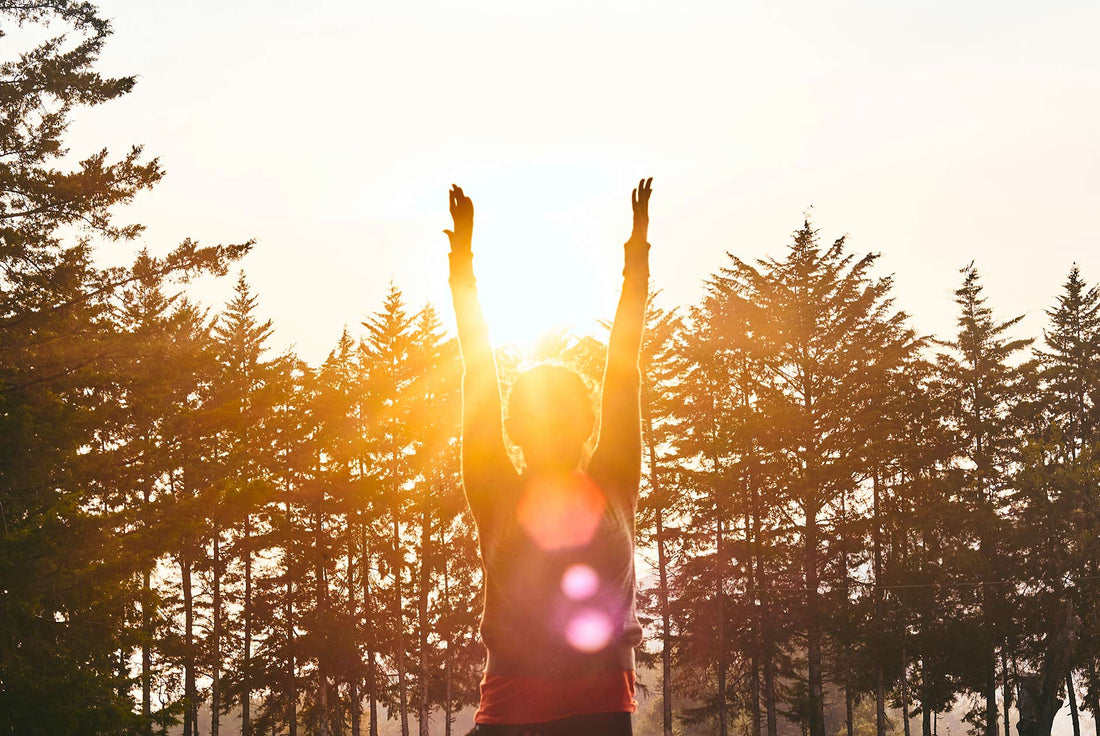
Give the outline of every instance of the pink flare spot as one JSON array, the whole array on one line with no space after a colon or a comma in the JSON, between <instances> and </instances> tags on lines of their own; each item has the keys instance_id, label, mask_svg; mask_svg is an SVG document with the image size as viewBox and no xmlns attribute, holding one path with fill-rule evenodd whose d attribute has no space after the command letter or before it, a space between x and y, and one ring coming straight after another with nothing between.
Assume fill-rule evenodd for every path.
<instances>
[{"instance_id":1,"label":"pink flare spot","mask_svg":"<svg viewBox=\"0 0 1100 736\"><path fill-rule=\"evenodd\" d=\"M541 548L548 551L580 547L589 544L593 539L606 507L606 500L601 490L591 479L581 473L567 478L535 478L525 487L516 509L517 520L532 540Z\"/></svg>"},{"instance_id":2,"label":"pink flare spot","mask_svg":"<svg viewBox=\"0 0 1100 736\"><path fill-rule=\"evenodd\" d=\"M566 569L562 577L561 586L563 593L572 600L584 600L590 598L596 593L599 583L599 576L591 566L581 563L577 563Z\"/></svg>"},{"instance_id":3,"label":"pink flare spot","mask_svg":"<svg viewBox=\"0 0 1100 736\"><path fill-rule=\"evenodd\" d=\"M579 651L589 653L596 652L604 648L610 640L612 627L609 617L602 612L594 609L586 609L577 615L569 622L566 633L566 638L569 644Z\"/></svg>"}]
</instances>

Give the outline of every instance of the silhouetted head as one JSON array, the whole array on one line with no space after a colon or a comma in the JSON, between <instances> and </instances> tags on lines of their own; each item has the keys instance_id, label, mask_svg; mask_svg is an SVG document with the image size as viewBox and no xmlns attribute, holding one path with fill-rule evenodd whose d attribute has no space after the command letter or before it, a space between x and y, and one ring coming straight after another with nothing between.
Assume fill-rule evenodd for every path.
<instances>
[{"instance_id":1,"label":"silhouetted head","mask_svg":"<svg viewBox=\"0 0 1100 736\"><path fill-rule=\"evenodd\" d=\"M524 372L513 385L508 401L506 426L509 436L522 449L527 469L537 473L575 470L581 459L584 445L594 430L595 416L592 398L585 384L578 374L559 365L543 364Z\"/></svg>"}]
</instances>

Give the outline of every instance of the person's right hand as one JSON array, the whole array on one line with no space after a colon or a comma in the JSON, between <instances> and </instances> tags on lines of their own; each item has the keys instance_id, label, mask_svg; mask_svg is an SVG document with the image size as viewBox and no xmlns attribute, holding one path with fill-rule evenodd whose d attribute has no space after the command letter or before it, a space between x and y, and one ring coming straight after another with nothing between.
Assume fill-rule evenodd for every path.
<instances>
[{"instance_id":1,"label":"person's right hand","mask_svg":"<svg viewBox=\"0 0 1100 736\"><path fill-rule=\"evenodd\" d=\"M469 251L471 246L474 211L472 201L463 192L459 186L453 184L449 194L449 209L454 223L453 230L444 230L450 240L452 252Z\"/></svg>"},{"instance_id":2,"label":"person's right hand","mask_svg":"<svg viewBox=\"0 0 1100 736\"><path fill-rule=\"evenodd\" d=\"M632 195L633 225L630 241L647 242L649 220L648 205L652 189L652 177L639 181L638 187L633 190Z\"/></svg>"}]
</instances>

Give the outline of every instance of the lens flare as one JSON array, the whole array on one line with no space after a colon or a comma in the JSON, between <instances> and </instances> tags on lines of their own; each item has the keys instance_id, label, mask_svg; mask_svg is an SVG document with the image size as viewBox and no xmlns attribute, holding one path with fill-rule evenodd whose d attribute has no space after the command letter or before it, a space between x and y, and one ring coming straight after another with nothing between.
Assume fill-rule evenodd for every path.
<instances>
[{"instance_id":1,"label":"lens flare","mask_svg":"<svg viewBox=\"0 0 1100 736\"><path fill-rule=\"evenodd\" d=\"M581 563L577 563L566 569L562 577L561 586L563 593L569 598L576 601L586 600L595 594L599 585L599 576L591 566Z\"/></svg>"},{"instance_id":2,"label":"lens flare","mask_svg":"<svg viewBox=\"0 0 1100 736\"><path fill-rule=\"evenodd\" d=\"M543 549L549 551L579 547L590 543L600 523L606 504L605 497L597 485L588 477L579 474L561 478L535 479L527 484L516 510L517 520L534 542Z\"/></svg>"},{"instance_id":3,"label":"lens flare","mask_svg":"<svg viewBox=\"0 0 1100 736\"><path fill-rule=\"evenodd\" d=\"M610 641L612 630L610 618L604 613L596 609L589 608L582 611L572 618L567 626L566 639L571 646L581 652L590 653L596 652L604 648Z\"/></svg>"}]
</instances>

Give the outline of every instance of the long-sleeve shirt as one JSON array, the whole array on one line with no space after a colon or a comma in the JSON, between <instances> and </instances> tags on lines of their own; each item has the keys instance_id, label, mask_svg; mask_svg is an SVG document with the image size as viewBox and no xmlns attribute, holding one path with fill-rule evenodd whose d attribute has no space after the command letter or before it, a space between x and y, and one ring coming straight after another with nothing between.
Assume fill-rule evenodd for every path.
<instances>
[{"instance_id":1,"label":"long-sleeve shirt","mask_svg":"<svg viewBox=\"0 0 1100 736\"><path fill-rule=\"evenodd\" d=\"M462 468L465 492L478 527L484 573L485 603L480 632L488 652L486 674L571 680L600 672L633 671L635 649L643 635L635 613L634 522L641 468L641 445L638 359L648 290L648 243L628 242L622 292L609 342L602 397L600 433L587 469L568 477L550 479L518 474L505 449L498 374L476 288L469 251L452 252L450 280L464 365L463 388Z\"/></svg>"}]
</instances>

